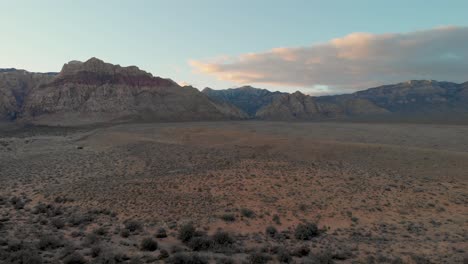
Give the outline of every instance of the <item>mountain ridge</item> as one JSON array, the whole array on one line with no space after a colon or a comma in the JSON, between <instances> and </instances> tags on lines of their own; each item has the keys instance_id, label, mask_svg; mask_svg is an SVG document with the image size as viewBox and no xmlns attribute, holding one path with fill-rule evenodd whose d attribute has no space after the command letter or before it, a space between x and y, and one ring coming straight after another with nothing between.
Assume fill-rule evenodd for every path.
<instances>
[{"instance_id":1,"label":"mountain ridge","mask_svg":"<svg viewBox=\"0 0 468 264\"><path fill-rule=\"evenodd\" d=\"M67 125L138 120L159 121L191 121L243 119L243 112L227 103L219 103L211 99L194 88L180 86L174 81L153 76L135 66L123 67L119 65L110 64L96 58L92 58L84 62L73 61L64 65L61 72L52 76L47 75L47 80L30 83L26 89L19 89L25 85L13 84L7 79L0 83L0 91L7 95L8 101L0 103L0 107L3 111L2 119L14 120L36 124L59 125ZM11 71L0 76L36 76L39 74L23 71ZM21 96L12 96L15 90L22 90ZM22 104L14 103L14 97L20 100Z\"/></svg>"},{"instance_id":2,"label":"mountain ridge","mask_svg":"<svg viewBox=\"0 0 468 264\"><path fill-rule=\"evenodd\" d=\"M312 96L297 92L293 93L275 92L250 86L220 90L206 88L201 91L191 86L180 86L175 81L155 76L135 66L122 66L105 62L94 57L84 62L72 61L65 63L59 73L36 73L12 68L0 69L0 121L16 121L37 124L81 124L138 120L166 121L237 120L249 119L291 121L317 120L371 116L377 117L423 115L430 117L434 115L444 116L468 114L468 82L458 83L430 80L415 80L375 87L349 94L318 96Z\"/></svg>"}]
</instances>

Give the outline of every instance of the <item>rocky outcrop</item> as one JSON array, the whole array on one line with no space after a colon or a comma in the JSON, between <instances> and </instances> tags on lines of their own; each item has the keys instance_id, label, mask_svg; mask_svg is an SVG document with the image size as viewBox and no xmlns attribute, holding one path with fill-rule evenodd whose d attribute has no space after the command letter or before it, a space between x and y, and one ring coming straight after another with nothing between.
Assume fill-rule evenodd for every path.
<instances>
[{"instance_id":1,"label":"rocky outcrop","mask_svg":"<svg viewBox=\"0 0 468 264\"><path fill-rule=\"evenodd\" d=\"M22 70L10 69L0 69L0 121L15 120L39 124L56 125L76 125L103 122L118 122L138 120L149 121L178 121L225 120L253 118L267 120L314 120L336 118L350 118L368 116L381 118L390 116L397 117L423 116L427 120L437 116L442 119L455 116L463 117L468 115L468 82L461 84L422 80L382 86L361 91L351 94L314 97L297 92L292 94L271 91L246 86L234 89L218 90L206 88L201 92L190 86L181 87L172 80L157 77L134 66L124 67L103 62L95 57L85 62L72 61L64 65L60 73L33 73Z\"/></svg>"},{"instance_id":2,"label":"rocky outcrop","mask_svg":"<svg viewBox=\"0 0 468 264\"><path fill-rule=\"evenodd\" d=\"M127 67L106 63L96 58L83 62L73 61L64 65L62 71L50 82L39 86L29 93L26 97L23 110L22 118L35 123L46 124L79 124L136 120L161 121L188 121L238 119L243 118L241 111L226 104L220 104L212 100L192 87L182 87L173 81L154 76L133 66Z\"/></svg>"},{"instance_id":3,"label":"rocky outcrop","mask_svg":"<svg viewBox=\"0 0 468 264\"><path fill-rule=\"evenodd\" d=\"M15 120L21 113L23 106L25 97L29 94L32 89L41 84L44 84L50 82L56 74L54 73L33 73L23 70L19 70L12 68L8 69L0 69L0 121Z\"/></svg>"},{"instance_id":4,"label":"rocky outcrop","mask_svg":"<svg viewBox=\"0 0 468 264\"><path fill-rule=\"evenodd\" d=\"M214 90L210 88L205 88L202 92L207 95L211 98L216 100L220 102L227 102L241 109L251 117L255 117L258 110L267 105L271 103L274 99L284 94L280 92L271 92L265 89L260 89L254 88L250 86L242 86L244 87L222 90Z\"/></svg>"},{"instance_id":5,"label":"rocky outcrop","mask_svg":"<svg viewBox=\"0 0 468 264\"><path fill-rule=\"evenodd\" d=\"M270 102L264 105L255 112L254 116L259 119L274 120L313 120L334 118L375 117L387 117L392 116L396 117L423 116L427 119L432 116L439 117L463 113L468 113L468 83L459 84L448 82L443 82L420 80L382 86L361 91L351 94L314 97L297 92L292 94L281 94L273 96ZM230 89L223 92L217 91L216 99L222 94L225 101L231 102L227 94L237 94L236 89ZM241 109L246 110L246 106L238 104ZM208 95L213 97L214 92L208 91ZM256 100L252 96L252 101Z\"/></svg>"},{"instance_id":6,"label":"rocky outcrop","mask_svg":"<svg viewBox=\"0 0 468 264\"><path fill-rule=\"evenodd\" d=\"M303 94L299 92L296 92L292 94L283 94L274 99L271 103L267 105L262 108L256 113L256 117L260 119L277 120L303 120L316 118L321 115L319 107L316 102L314 98Z\"/></svg>"}]
</instances>

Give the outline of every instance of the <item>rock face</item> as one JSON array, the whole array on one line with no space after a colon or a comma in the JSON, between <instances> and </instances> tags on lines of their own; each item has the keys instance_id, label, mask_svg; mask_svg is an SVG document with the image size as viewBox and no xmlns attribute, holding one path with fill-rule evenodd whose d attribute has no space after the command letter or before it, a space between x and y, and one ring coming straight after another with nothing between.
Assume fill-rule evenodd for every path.
<instances>
[{"instance_id":1,"label":"rock face","mask_svg":"<svg viewBox=\"0 0 468 264\"><path fill-rule=\"evenodd\" d=\"M0 69L0 121L15 120L21 112L23 107L25 97L32 89L38 85L50 82L57 73L33 73L22 70L12 69Z\"/></svg>"},{"instance_id":2,"label":"rock face","mask_svg":"<svg viewBox=\"0 0 468 264\"><path fill-rule=\"evenodd\" d=\"M258 110L265 106L269 104L276 98L284 94L280 92L271 92L265 89L260 89L254 88L250 86L245 86L238 88L234 89L220 90L214 90L209 88L205 88L202 92L210 97L218 101L223 102L227 102L241 109L251 117L255 117Z\"/></svg>"},{"instance_id":3,"label":"rock face","mask_svg":"<svg viewBox=\"0 0 468 264\"><path fill-rule=\"evenodd\" d=\"M468 83L458 84L449 82L423 81L410 81L393 85L387 85L369 89L351 94L314 97L297 92L292 94L278 94L271 97L271 101L265 104L254 113L255 118L269 120L313 120L335 118L374 117L380 118L410 116L418 117L425 116L427 120L434 116L440 118L445 115L456 114L468 114ZM219 99L221 93L225 101L232 102L245 111L254 109L241 104L234 100L230 101L232 97L226 95L236 94L236 89L230 89L223 92L219 91L214 92L210 91L205 94ZM255 102L256 98L252 96L250 101Z\"/></svg>"},{"instance_id":4,"label":"rock face","mask_svg":"<svg viewBox=\"0 0 468 264\"><path fill-rule=\"evenodd\" d=\"M11 121L16 120L38 124L57 125L76 125L103 122L119 122L136 120L151 121L184 121L244 119L251 118L267 120L315 120L337 118L374 117L378 118L393 117L423 117L428 120L436 117L440 118L468 116L468 82L460 84L448 82L426 81L410 81L402 83L377 87L351 94L314 97L297 92L291 94L258 89L248 86L235 89L217 90L206 88L201 92L190 86L181 87L172 80L156 77L134 66L124 67L107 63L95 58L84 62L72 61L64 65L61 73L33 73L22 70L10 69L0 69L0 121Z\"/></svg>"},{"instance_id":5,"label":"rock face","mask_svg":"<svg viewBox=\"0 0 468 264\"><path fill-rule=\"evenodd\" d=\"M318 105L313 97L307 96L299 92L296 92L292 94L283 94L274 99L271 103L263 107L256 112L256 117L261 119L276 120L285 120L296 119L300 120L316 118L320 116L320 110Z\"/></svg>"},{"instance_id":6,"label":"rock face","mask_svg":"<svg viewBox=\"0 0 468 264\"><path fill-rule=\"evenodd\" d=\"M103 122L137 120L160 121L185 121L208 120L239 119L244 117L241 111L226 103L221 104L213 101L193 87L182 87L171 80L152 76L151 74L141 70L134 66L126 67L107 63L95 58L83 62L73 61L64 65L62 71L53 79L47 83L39 85L26 95L22 114L22 118L38 124L81 124Z\"/></svg>"}]
</instances>

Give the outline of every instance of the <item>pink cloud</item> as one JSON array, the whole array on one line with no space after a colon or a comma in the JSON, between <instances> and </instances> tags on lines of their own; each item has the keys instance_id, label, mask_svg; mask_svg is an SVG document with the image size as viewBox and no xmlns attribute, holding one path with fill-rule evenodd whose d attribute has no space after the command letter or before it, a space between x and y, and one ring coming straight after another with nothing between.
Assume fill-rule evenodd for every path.
<instances>
[{"instance_id":1,"label":"pink cloud","mask_svg":"<svg viewBox=\"0 0 468 264\"><path fill-rule=\"evenodd\" d=\"M220 79L239 83L264 84L283 86L293 86L310 88L311 93L317 85L328 86L331 93L335 92L352 91L376 85L397 82L414 79L431 79L460 82L468 81L468 27L457 27L451 26L407 33L372 34L368 33L352 33L343 37L333 39L328 42L305 47L277 48L265 52L244 54L237 57L222 57L215 60L196 60L190 61L191 66L200 73L212 75Z\"/></svg>"}]
</instances>

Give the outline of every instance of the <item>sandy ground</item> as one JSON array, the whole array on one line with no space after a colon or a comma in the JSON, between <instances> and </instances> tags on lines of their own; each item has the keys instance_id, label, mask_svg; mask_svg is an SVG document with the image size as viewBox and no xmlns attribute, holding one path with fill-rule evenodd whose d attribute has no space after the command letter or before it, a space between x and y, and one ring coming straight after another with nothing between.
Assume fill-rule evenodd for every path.
<instances>
[{"instance_id":1,"label":"sandy ground","mask_svg":"<svg viewBox=\"0 0 468 264\"><path fill-rule=\"evenodd\" d=\"M468 245L468 126L412 124L306 123L250 122L214 122L147 124L129 124L87 129L47 128L32 130L5 130L0 141L0 197L23 197L27 202L25 208L32 210L37 203L54 203L57 197L64 197L71 214L93 210L109 210L116 216L110 220L105 216L96 218L98 222L80 230L85 233L100 224L117 230L124 222L132 219L144 222L145 232L128 239L110 236L107 245L137 256L136 241L160 227L177 232L177 226L193 221L200 229L212 234L221 229L237 235L246 251L276 245L292 248L304 243L293 238L272 241L263 233L268 225L291 235L297 225L304 222L314 222L326 232L306 244L313 251L331 251L335 262L352 263L445 263L463 263ZM35 223L27 221L28 213L6 206L0 206L0 213L9 217L10 230L4 231L5 237L18 236L15 230ZM74 227L66 225L62 235L71 236ZM158 241L167 248L176 243L172 240ZM232 259L242 262L242 252L237 252ZM303 258L294 258L299 264Z\"/></svg>"}]
</instances>

